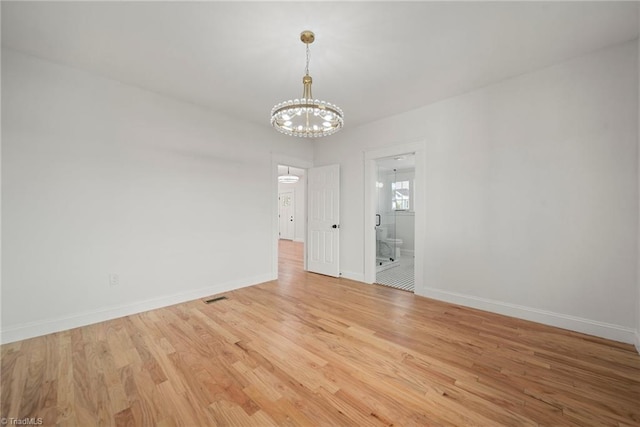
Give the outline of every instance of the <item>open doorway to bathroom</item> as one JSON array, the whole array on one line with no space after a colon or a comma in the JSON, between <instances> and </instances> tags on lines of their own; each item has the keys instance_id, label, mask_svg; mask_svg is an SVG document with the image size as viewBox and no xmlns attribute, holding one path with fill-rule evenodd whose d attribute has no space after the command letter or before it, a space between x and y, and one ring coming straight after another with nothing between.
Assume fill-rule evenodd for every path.
<instances>
[{"instance_id":1,"label":"open doorway to bathroom","mask_svg":"<svg viewBox=\"0 0 640 427\"><path fill-rule=\"evenodd\" d=\"M413 292L415 288L415 209L414 205L415 195L415 154L406 154L375 160L376 170L376 190L375 194L376 216L375 228L376 236L375 276L375 283Z\"/></svg>"},{"instance_id":2,"label":"open doorway to bathroom","mask_svg":"<svg viewBox=\"0 0 640 427\"><path fill-rule=\"evenodd\" d=\"M306 230L306 170L286 165L278 164L278 276L291 274L295 271L304 270L304 249Z\"/></svg>"}]
</instances>

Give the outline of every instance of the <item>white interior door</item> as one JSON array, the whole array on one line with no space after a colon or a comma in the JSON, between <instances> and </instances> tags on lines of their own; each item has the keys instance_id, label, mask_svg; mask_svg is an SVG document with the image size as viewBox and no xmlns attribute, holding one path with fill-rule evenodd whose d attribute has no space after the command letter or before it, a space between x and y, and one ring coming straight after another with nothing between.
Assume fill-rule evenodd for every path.
<instances>
[{"instance_id":1,"label":"white interior door","mask_svg":"<svg viewBox=\"0 0 640 427\"><path fill-rule=\"evenodd\" d=\"M295 231L294 212L295 212L294 191L280 192L278 197L279 201L279 238L284 239L293 240Z\"/></svg>"},{"instance_id":2,"label":"white interior door","mask_svg":"<svg viewBox=\"0 0 640 427\"><path fill-rule=\"evenodd\" d=\"M331 165L323 167L308 169L308 232L307 267L309 271L339 278L339 238L340 234L339 209L340 187L340 172L339 165Z\"/></svg>"}]
</instances>

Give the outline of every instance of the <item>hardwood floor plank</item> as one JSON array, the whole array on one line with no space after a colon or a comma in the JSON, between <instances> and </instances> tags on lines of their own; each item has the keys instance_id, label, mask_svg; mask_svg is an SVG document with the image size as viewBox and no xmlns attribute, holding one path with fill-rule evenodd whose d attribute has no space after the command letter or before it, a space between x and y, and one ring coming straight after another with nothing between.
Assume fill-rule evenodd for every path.
<instances>
[{"instance_id":1,"label":"hardwood floor plank","mask_svg":"<svg viewBox=\"0 0 640 427\"><path fill-rule=\"evenodd\" d=\"M165 405L155 384L146 370L139 367L132 367L131 371L134 389L129 388L129 393L128 398L131 403L131 408L138 425L153 425L170 417L168 405Z\"/></svg>"},{"instance_id":2,"label":"hardwood floor plank","mask_svg":"<svg viewBox=\"0 0 640 427\"><path fill-rule=\"evenodd\" d=\"M3 387L0 387L0 410L2 414L9 413L16 413L19 404L18 400L21 395L21 390L24 386L22 381L26 381L26 372L22 366L17 366L19 358L25 359L21 352L8 346L2 349L2 357L0 360L0 383ZM21 373L24 379L20 380Z\"/></svg>"},{"instance_id":3,"label":"hardwood floor plank","mask_svg":"<svg viewBox=\"0 0 640 427\"><path fill-rule=\"evenodd\" d=\"M242 426L526 426L530 425L595 426L640 426L640 357L630 345L433 300L390 288L302 272L302 244L281 240L279 280L224 293L225 299L206 305L207 298L6 345L0 346L0 417L42 417L44 425L79 426Z\"/></svg>"},{"instance_id":4,"label":"hardwood floor plank","mask_svg":"<svg viewBox=\"0 0 640 427\"><path fill-rule=\"evenodd\" d=\"M114 415L114 423L119 427L132 427L136 426L136 421L133 412L131 408L127 407L127 408L119 412Z\"/></svg>"}]
</instances>

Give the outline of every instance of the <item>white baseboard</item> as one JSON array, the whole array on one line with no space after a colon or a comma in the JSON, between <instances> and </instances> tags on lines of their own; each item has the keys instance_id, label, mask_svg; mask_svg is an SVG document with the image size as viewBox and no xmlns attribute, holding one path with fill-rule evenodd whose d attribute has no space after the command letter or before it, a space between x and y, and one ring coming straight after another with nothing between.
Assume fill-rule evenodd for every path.
<instances>
[{"instance_id":1,"label":"white baseboard","mask_svg":"<svg viewBox=\"0 0 640 427\"><path fill-rule=\"evenodd\" d=\"M164 307L213 295L273 280L272 273L248 278L242 279L195 290L151 299L82 313L78 313L67 316L34 322L30 322L4 328L0 332L0 343L4 344L79 327Z\"/></svg>"},{"instance_id":2,"label":"white baseboard","mask_svg":"<svg viewBox=\"0 0 640 427\"><path fill-rule=\"evenodd\" d=\"M434 299L518 318L587 334L630 344L635 344L640 353L640 343L637 332L631 328L553 312L472 296L430 288L416 289L416 294Z\"/></svg>"},{"instance_id":3,"label":"white baseboard","mask_svg":"<svg viewBox=\"0 0 640 427\"><path fill-rule=\"evenodd\" d=\"M341 273L341 277L344 278L360 282L364 282L364 275L363 273L359 273L344 271Z\"/></svg>"},{"instance_id":4,"label":"white baseboard","mask_svg":"<svg viewBox=\"0 0 640 427\"><path fill-rule=\"evenodd\" d=\"M634 344L637 352L640 354L640 331L636 331L635 334L635 342Z\"/></svg>"}]
</instances>

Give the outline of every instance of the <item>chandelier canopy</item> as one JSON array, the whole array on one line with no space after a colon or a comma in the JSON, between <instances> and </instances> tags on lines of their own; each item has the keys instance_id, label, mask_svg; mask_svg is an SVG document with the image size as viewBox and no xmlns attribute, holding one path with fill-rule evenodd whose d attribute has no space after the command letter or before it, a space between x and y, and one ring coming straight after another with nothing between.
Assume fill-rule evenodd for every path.
<instances>
[{"instance_id":1,"label":"chandelier canopy","mask_svg":"<svg viewBox=\"0 0 640 427\"><path fill-rule=\"evenodd\" d=\"M303 94L301 99L288 100L275 105L271 112L271 125L280 132L292 136L316 138L333 134L342 128L344 123L344 116L342 110L336 105L313 98L311 91L312 79L309 73L310 44L316 39L313 32L307 30L300 33L300 39L306 46L306 66L303 78Z\"/></svg>"}]
</instances>

